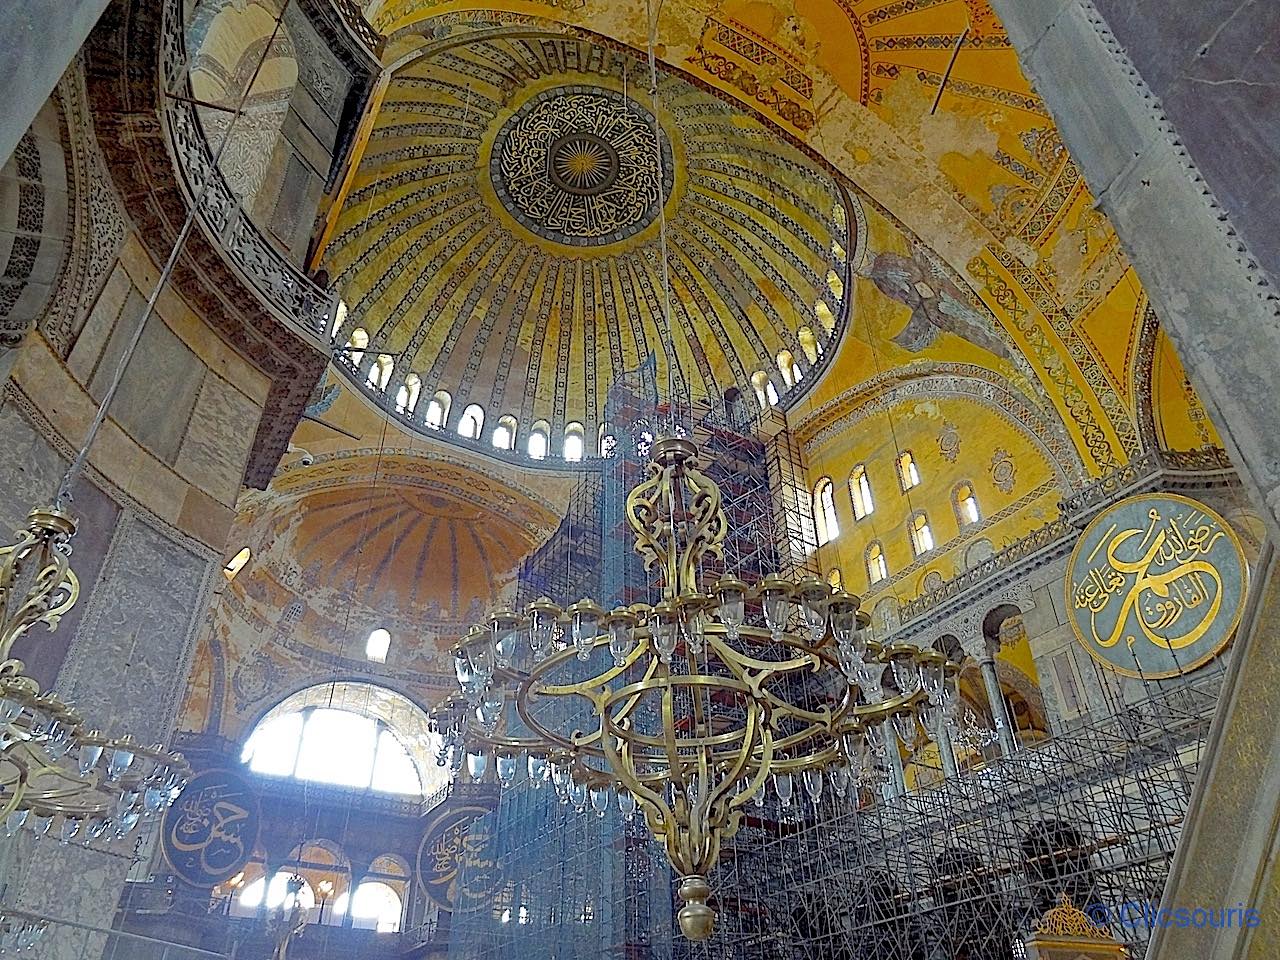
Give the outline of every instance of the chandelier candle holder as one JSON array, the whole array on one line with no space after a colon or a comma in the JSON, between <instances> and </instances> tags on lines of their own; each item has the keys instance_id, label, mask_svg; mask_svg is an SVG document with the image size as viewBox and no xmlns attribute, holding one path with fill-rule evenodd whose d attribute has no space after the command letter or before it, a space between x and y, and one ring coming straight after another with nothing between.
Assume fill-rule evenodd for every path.
<instances>
[{"instance_id":1,"label":"chandelier candle holder","mask_svg":"<svg viewBox=\"0 0 1280 960\"><path fill-rule=\"evenodd\" d=\"M11 658L13 643L39 623L51 633L79 598L79 582L69 563L76 519L55 505L32 509L26 527L17 531L15 543L0 548L0 833L10 838L25 826L38 837L52 836L65 845L78 837L86 845L105 836L124 838L143 819L156 817L174 802L192 771L180 753L171 753L159 744L142 746L129 737L109 738L89 728L75 709L52 693L41 693L37 682L25 674L23 661Z\"/></svg>"},{"instance_id":2,"label":"chandelier candle holder","mask_svg":"<svg viewBox=\"0 0 1280 960\"><path fill-rule=\"evenodd\" d=\"M453 647L459 690L432 709L431 722L442 738L439 763L480 780L491 766L503 787L513 783L522 757L535 786L549 780L563 801L604 815L613 801L628 816L639 809L680 877L679 928L692 941L712 936L711 878L724 840L735 835L749 804L762 805L768 784L785 808L801 793L816 805L827 787L843 798L874 779L874 758L901 741L911 749L922 740L921 726L933 732L956 701L958 665L936 652L905 644L882 646L873 641L859 599L814 578L767 577L752 585L729 575L701 584L705 561L722 558L728 524L717 485L698 469L698 448L685 437L668 437L654 442L648 474L627 496L626 516L647 569L658 571L663 589L660 602L610 610L587 598L562 609L546 597L530 603L524 615L500 609Z\"/></svg>"}]
</instances>

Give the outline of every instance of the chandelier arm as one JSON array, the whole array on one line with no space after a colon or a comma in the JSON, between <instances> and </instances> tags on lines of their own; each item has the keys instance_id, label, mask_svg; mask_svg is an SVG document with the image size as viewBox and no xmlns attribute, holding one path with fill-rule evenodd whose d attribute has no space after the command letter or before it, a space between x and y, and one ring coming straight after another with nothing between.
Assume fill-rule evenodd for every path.
<instances>
[{"instance_id":1,"label":"chandelier arm","mask_svg":"<svg viewBox=\"0 0 1280 960\"><path fill-rule=\"evenodd\" d=\"M7 818L10 813L19 808L27 792L29 780L27 765L18 757L11 754L4 757L4 762L9 763L16 769L17 773L13 780L7 781L0 785L7 791L8 795L3 807L0 807L0 817Z\"/></svg>"},{"instance_id":2,"label":"chandelier arm","mask_svg":"<svg viewBox=\"0 0 1280 960\"><path fill-rule=\"evenodd\" d=\"M638 642L621 666L614 665L596 676L566 684L550 684L542 682L537 690L551 696L559 696L571 694L582 694L587 690L604 688L610 681L622 675L638 660L650 651L646 645ZM572 645L548 656L527 675L528 681L544 681L550 669L575 660L578 652ZM608 637L599 636L593 642L593 646L608 646ZM637 638L641 636L641 631L637 630Z\"/></svg>"},{"instance_id":3,"label":"chandelier arm","mask_svg":"<svg viewBox=\"0 0 1280 960\"><path fill-rule=\"evenodd\" d=\"M739 677L749 668L764 673L784 673L810 670L813 666L815 655L807 652L803 656L784 661L772 661L753 658L737 650L721 640L718 634L707 630L706 641L714 650L721 661Z\"/></svg>"}]
</instances>

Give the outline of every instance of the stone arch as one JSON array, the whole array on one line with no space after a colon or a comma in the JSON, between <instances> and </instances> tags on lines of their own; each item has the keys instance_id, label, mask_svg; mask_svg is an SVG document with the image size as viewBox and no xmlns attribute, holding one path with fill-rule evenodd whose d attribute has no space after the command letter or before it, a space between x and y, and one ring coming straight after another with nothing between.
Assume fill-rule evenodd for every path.
<instances>
[{"instance_id":1,"label":"stone arch","mask_svg":"<svg viewBox=\"0 0 1280 960\"><path fill-rule=\"evenodd\" d=\"M0 172L0 306L0 348L14 348L44 314L58 286L71 246L72 205L75 201L70 180L70 161L65 148L69 136L56 98L47 101Z\"/></svg>"},{"instance_id":2,"label":"stone arch","mask_svg":"<svg viewBox=\"0 0 1280 960\"><path fill-rule=\"evenodd\" d=\"M870 417L882 414L896 404L916 399L945 396L968 400L991 410L1004 421L1031 439L1050 466L1062 490L1066 491L1082 485L1087 475L1082 458L1056 411L1044 408L1010 384L1006 377L983 366L965 363L922 363L871 377L825 404L804 419L795 429L796 437L807 446L821 445L835 435L848 430Z\"/></svg>"}]
</instances>

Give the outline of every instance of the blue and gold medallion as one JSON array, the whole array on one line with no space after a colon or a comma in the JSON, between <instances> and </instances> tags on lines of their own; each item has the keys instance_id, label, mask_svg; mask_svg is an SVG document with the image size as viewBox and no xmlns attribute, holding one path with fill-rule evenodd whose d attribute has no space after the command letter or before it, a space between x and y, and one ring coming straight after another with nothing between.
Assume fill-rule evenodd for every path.
<instances>
[{"instance_id":1,"label":"blue and gold medallion","mask_svg":"<svg viewBox=\"0 0 1280 960\"><path fill-rule=\"evenodd\" d=\"M235 770L215 769L201 772L190 780L163 820L161 843L165 857L180 878L198 887L212 887L229 879L241 871L252 856L257 842L261 819L260 803L256 791Z\"/></svg>"},{"instance_id":2,"label":"blue and gold medallion","mask_svg":"<svg viewBox=\"0 0 1280 960\"><path fill-rule=\"evenodd\" d=\"M1131 497L1104 511L1085 528L1069 560L1066 588L1069 615L1077 639L1094 658L1113 671L1131 677L1163 679L1191 672L1215 657L1231 639L1243 613L1248 579L1246 560L1238 538L1226 521L1204 504L1175 494L1155 493Z\"/></svg>"}]
</instances>

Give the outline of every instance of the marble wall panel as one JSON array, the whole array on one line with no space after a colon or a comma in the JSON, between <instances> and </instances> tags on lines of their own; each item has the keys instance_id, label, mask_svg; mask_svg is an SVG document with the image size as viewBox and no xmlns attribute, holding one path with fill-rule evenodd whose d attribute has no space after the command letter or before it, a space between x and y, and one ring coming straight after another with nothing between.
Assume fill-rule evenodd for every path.
<instances>
[{"instance_id":1,"label":"marble wall panel","mask_svg":"<svg viewBox=\"0 0 1280 960\"><path fill-rule=\"evenodd\" d=\"M175 467L188 481L226 506L233 507L239 494L244 468L252 441L252 434L245 426L256 422L260 414L258 405L225 380L210 371L203 378L188 431L182 439Z\"/></svg>"},{"instance_id":2,"label":"marble wall panel","mask_svg":"<svg viewBox=\"0 0 1280 960\"><path fill-rule=\"evenodd\" d=\"M32 506L49 502L67 465L65 460L44 440L10 397L0 395L0 466L0 535L9 543L15 530L25 524L26 515ZM80 522L79 532L73 542L72 568L86 591L97 579L118 519L119 507L100 488L82 478L73 489L73 509ZM86 604L83 600L63 618L59 630L52 634L38 628L16 642L12 655L24 661L30 674L45 688L52 686L81 621Z\"/></svg>"},{"instance_id":3,"label":"marble wall panel","mask_svg":"<svg viewBox=\"0 0 1280 960\"><path fill-rule=\"evenodd\" d=\"M136 440L168 463L175 462L197 397L206 366L159 317L153 315L148 321L137 351L130 361L112 407L112 417ZM90 389L95 398L101 398L115 373L122 353L146 304L136 290L131 292L92 379Z\"/></svg>"},{"instance_id":4,"label":"marble wall panel","mask_svg":"<svg viewBox=\"0 0 1280 960\"><path fill-rule=\"evenodd\" d=\"M126 731L145 743L168 738L177 700L185 679L197 624L201 621L212 579L218 568L218 558L179 541L129 509L120 518L100 576L89 593L87 607L70 654L57 682L62 694L75 700L88 720L105 731Z\"/></svg>"},{"instance_id":5,"label":"marble wall panel","mask_svg":"<svg viewBox=\"0 0 1280 960\"><path fill-rule=\"evenodd\" d=\"M1274 227L1274 211L1280 202L1280 5L1268 0L1211 0L1178 6L1178 16L1170 16L1168 0L1095 0L1095 5L1156 96L1205 179L1241 231L1253 252L1274 277L1280 276L1280 232Z\"/></svg>"}]
</instances>

